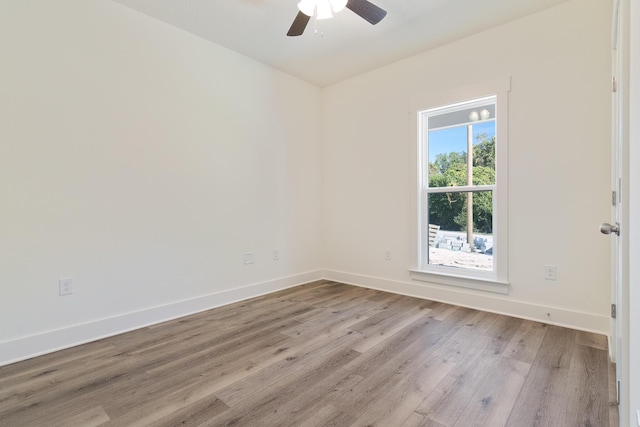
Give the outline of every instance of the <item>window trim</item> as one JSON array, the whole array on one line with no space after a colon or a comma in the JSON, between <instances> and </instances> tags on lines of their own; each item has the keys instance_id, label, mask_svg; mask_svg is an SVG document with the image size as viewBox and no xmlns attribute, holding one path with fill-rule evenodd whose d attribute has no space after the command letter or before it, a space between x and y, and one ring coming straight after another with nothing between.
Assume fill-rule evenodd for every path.
<instances>
[{"instance_id":1,"label":"window trim","mask_svg":"<svg viewBox=\"0 0 640 427\"><path fill-rule=\"evenodd\" d=\"M443 92L424 95L414 103L414 108L410 112L412 131L411 149L413 167L411 173L412 187L412 208L411 235L413 240L412 249L412 264L409 270L411 279L450 286L507 294L509 289L508 274L508 105L508 94L511 86L510 77L491 81ZM420 125L419 112L449 106L492 96L496 97L496 134L497 138L496 151L496 183L485 190L493 190L494 204L494 227L493 231L494 247L494 268L492 272L456 269L433 265L428 268L420 267L420 256L422 252L420 245L420 234L422 226L423 193L422 182L422 144L420 140ZM445 188L435 191L450 192L451 188ZM477 191L484 186L474 186L472 190ZM461 191L465 187L456 187L456 191Z\"/></svg>"}]
</instances>

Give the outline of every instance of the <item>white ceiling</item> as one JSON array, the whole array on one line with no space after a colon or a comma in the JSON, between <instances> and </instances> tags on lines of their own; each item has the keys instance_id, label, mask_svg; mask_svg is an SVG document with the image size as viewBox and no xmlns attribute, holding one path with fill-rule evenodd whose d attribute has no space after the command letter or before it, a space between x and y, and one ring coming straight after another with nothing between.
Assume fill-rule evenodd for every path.
<instances>
[{"instance_id":1,"label":"white ceiling","mask_svg":"<svg viewBox=\"0 0 640 427\"><path fill-rule=\"evenodd\" d=\"M310 20L304 35L297 37L287 37L286 33L297 13L297 0L113 0L149 16L202 37L314 84L322 87L447 43L562 3L568 0L370 0L389 13L379 24L373 26L346 8L331 19L316 22L323 35L314 34L314 19Z\"/></svg>"}]
</instances>

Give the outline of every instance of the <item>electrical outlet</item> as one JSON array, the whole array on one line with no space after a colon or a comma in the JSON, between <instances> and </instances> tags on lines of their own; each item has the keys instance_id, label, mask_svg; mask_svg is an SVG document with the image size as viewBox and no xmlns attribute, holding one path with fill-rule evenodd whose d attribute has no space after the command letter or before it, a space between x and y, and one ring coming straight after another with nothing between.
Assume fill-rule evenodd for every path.
<instances>
[{"instance_id":1,"label":"electrical outlet","mask_svg":"<svg viewBox=\"0 0 640 427\"><path fill-rule=\"evenodd\" d=\"M557 267L554 265L545 265L544 268L544 279L547 280L555 281L557 277Z\"/></svg>"},{"instance_id":2,"label":"electrical outlet","mask_svg":"<svg viewBox=\"0 0 640 427\"><path fill-rule=\"evenodd\" d=\"M385 259L385 260L389 261L392 260L392 254L390 249L385 249L384 253Z\"/></svg>"},{"instance_id":3,"label":"electrical outlet","mask_svg":"<svg viewBox=\"0 0 640 427\"><path fill-rule=\"evenodd\" d=\"M73 294L73 278L69 277L70 278L60 278L59 281L59 295L61 296Z\"/></svg>"},{"instance_id":4,"label":"electrical outlet","mask_svg":"<svg viewBox=\"0 0 640 427\"><path fill-rule=\"evenodd\" d=\"M281 259L279 257L279 250L277 249L273 249L273 260L277 260Z\"/></svg>"},{"instance_id":5,"label":"electrical outlet","mask_svg":"<svg viewBox=\"0 0 640 427\"><path fill-rule=\"evenodd\" d=\"M253 252L248 252L244 253L244 264L246 265L250 264L254 264L254 256Z\"/></svg>"}]
</instances>

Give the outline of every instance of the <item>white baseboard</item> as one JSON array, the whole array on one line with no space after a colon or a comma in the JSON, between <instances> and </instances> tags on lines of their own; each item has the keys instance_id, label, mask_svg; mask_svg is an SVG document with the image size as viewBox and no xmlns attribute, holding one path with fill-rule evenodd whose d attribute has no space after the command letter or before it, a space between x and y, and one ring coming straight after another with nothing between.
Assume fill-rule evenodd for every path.
<instances>
[{"instance_id":1,"label":"white baseboard","mask_svg":"<svg viewBox=\"0 0 640 427\"><path fill-rule=\"evenodd\" d=\"M59 329L0 343L0 366L8 364L108 337L155 324L251 298L322 279L323 271L314 271L277 279L228 290L200 297L151 308Z\"/></svg>"},{"instance_id":2,"label":"white baseboard","mask_svg":"<svg viewBox=\"0 0 640 427\"><path fill-rule=\"evenodd\" d=\"M510 300L492 295L483 295L478 292L448 289L423 283L403 282L331 270L319 270L250 285L173 303L59 329L0 343L0 366L101 339L170 320L311 282L324 279L399 294L442 302L471 308L605 335L609 335L609 317Z\"/></svg>"},{"instance_id":3,"label":"white baseboard","mask_svg":"<svg viewBox=\"0 0 640 427\"><path fill-rule=\"evenodd\" d=\"M605 316L534 304L510 300L506 297L484 294L480 292L457 289L448 289L444 287L421 282L419 283L403 282L337 271L325 270L323 278L334 281L359 286L456 305L504 315L556 325L583 331L596 333L609 336L609 318Z\"/></svg>"}]
</instances>

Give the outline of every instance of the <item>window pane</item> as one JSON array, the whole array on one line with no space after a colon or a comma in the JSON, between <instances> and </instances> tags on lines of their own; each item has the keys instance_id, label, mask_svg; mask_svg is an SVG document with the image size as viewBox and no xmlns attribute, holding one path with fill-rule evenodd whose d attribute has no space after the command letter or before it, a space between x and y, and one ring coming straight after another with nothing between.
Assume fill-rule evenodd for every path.
<instances>
[{"instance_id":1,"label":"window pane","mask_svg":"<svg viewBox=\"0 0 640 427\"><path fill-rule=\"evenodd\" d=\"M474 108L438 114L433 112L428 116L428 142L427 146L428 158L428 187L451 187L471 185L495 185L495 148L496 138L495 103ZM431 122L454 123L448 127L433 127ZM469 167L467 160L471 149L471 172L472 180L468 183ZM461 118L466 118L474 114L475 121L467 121L459 125Z\"/></svg>"},{"instance_id":2,"label":"window pane","mask_svg":"<svg viewBox=\"0 0 640 427\"><path fill-rule=\"evenodd\" d=\"M454 192L429 194L427 202L429 228L424 231L430 235L425 240L428 244L427 259L427 264L445 266L455 268L493 271L493 191L478 191L476 192ZM468 216L469 204L473 213L471 221L472 226L468 227Z\"/></svg>"},{"instance_id":3,"label":"window pane","mask_svg":"<svg viewBox=\"0 0 640 427\"><path fill-rule=\"evenodd\" d=\"M496 144L495 129L495 120L481 125L474 126L473 165L473 177L474 185L495 184L495 148Z\"/></svg>"},{"instance_id":4,"label":"window pane","mask_svg":"<svg viewBox=\"0 0 640 427\"><path fill-rule=\"evenodd\" d=\"M463 186L467 185L467 126L439 130L429 131L428 138L429 166L429 187L438 187Z\"/></svg>"}]
</instances>

